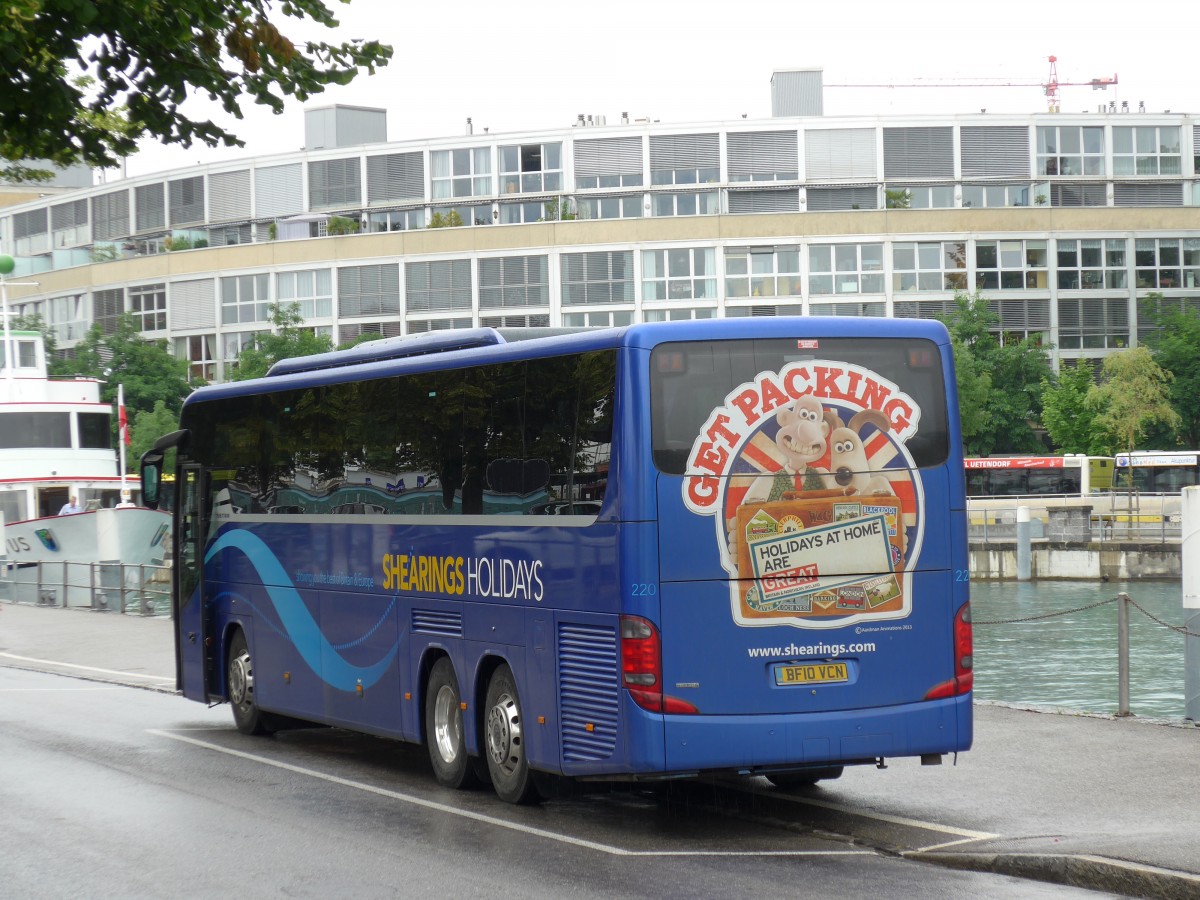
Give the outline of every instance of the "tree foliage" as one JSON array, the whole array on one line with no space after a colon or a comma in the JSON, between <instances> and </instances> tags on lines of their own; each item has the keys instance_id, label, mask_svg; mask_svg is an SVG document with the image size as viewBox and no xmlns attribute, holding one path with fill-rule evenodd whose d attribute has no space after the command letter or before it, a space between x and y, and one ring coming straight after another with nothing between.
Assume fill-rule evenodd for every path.
<instances>
[{"instance_id":1,"label":"tree foliage","mask_svg":"<svg viewBox=\"0 0 1200 900\"><path fill-rule=\"evenodd\" d=\"M166 144L244 145L234 134L210 121L191 119L180 109L190 94L207 96L235 118L242 119L244 98L279 114L290 96L303 102L332 84L348 84L362 69L371 72L389 61L393 49L376 41L294 42L271 20L282 15L332 28L339 24L323 0L288 0L277 6L258 0L175 0L167 5L156 0L10 0L0 11L0 63L8 76L8 89L0 95L0 156L9 161L48 160L65 166L79 161L108 168L135 152L137 138L148 135ZM111 118L114 109L124 109L117 122Z\"/></svg>"},{"instance_id":2,"label":"tree foliage","mask_svg":"<svg viewBox=\"0 0 1200 900\"><path fill-rule=\"evenodd\" d=\"M152 412L160 401L177 418L183 401L192 389L186 361L177 359L171 353L165 340L148 340L140 334L137 317L127 313L118 318L112 332L106 334L99 324L93 325L84 339L76 346L74 358L66 361L64 367L71 374L102 380L101 397L105 403L116 403L118 385L123 385L125 405L130 419L138 412Z\"/></svg>"},{"instance_id":3,"label":"tree foliage","mask_svg":"<svg viewBox=\"0 0 1200 900\"><path fill-rule=\"evenodd\" d=\"M1057 376L1047 376L1042 383L1042 423L1056 448L1063 453L1099 453L1100 449L1095 423L1097 412L1094 407L1096 386L1090 365L1084 362L1072 367L1063 367Z\"/></svg>"},{"instance_id":4,"label":"tree foliage","mask_svg":"<svg viewBox=\"0 0 1200 900\"><path fill-rule=\"evenodd\" d=\"M1154 300L1160 300L1162 296L1152 294L1143 302L1139 318L1154 325L1148 332L1145 343L1150 349L1156 364L1172 375L1168 389L1168 401L1181 420L1174 433L1177 443L1189 448L1200 447L1200 314L1193 310L1159 310Z\"/></svg>"},{"instance_id":5,"label":"tree foliage","mask_svg":"<svg viewBox=\"0 0 1200 900\"><path fill-rule=\"evenodd\" d=\"M304 320L300 312L299 304L294 303L287 306L273 304L268 308L273 331L256 333L252 345L239 354L237 367L231 376L231 380L238 381L264 376L273 364L283 359L306 356L331 351L334 347L329 337L315 334L311 329L303 327Z\"/></svg>"},{"instance_id":6,"label":"tree foliage","mask_svg":"<svg viewBox=\"0 0 1200 900\"><path fill-rule=\"evenodd\" d=\"M999 453L1035 452L1043 448L1034 429L1041 412L1042 381L1050 374L1048 354L1028 339L1000 341L994 332L1000 321L981 294L955 293L955 309L947 321L954 349L964 430L964 450L968 456L984 456Z\"/></svg>"},{"instance_id":7,"label":"tree foliage","mask_svg":"<svg viewBox=\"0 0 1200 900\"><path fill-rule=\"evenodd\" d=\"M128 416L131 442L126 458L128 467L132 472L137 469L141 456L154 445L159 438L178 429L179 417L178 412L172 412L162 400L156 402L153 409L149 411L142 410Z\"/></svg>"},{"instance_id":8,"label":"tree foliage","mask_svg":"<svg viewBox=\"0 0 1200 900\"><path fill-rule=\"evenodd\" d=\"M1158 366L1147 348L1139 347L1106 357L1103 366L1103 379L1091 398L1097 410L1095 422L1097 430L1107 437L1106 453L1135 450L1152 425L1159 423L1171 428L1178 428L1179 416L1171 407L1167 397L1172 374Z\"/></svg>"}]
</instances>

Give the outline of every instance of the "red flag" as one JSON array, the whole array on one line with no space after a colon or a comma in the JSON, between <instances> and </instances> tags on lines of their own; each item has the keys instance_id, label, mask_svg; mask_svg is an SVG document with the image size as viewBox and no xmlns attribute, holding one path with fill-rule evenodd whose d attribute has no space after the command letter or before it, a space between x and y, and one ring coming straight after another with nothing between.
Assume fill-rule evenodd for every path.
<instances>
[{"instance_id":1,"label":"red flag","mask_svg":"<svg viewBox=\"0 0 1200 900\"><path fill-rule=\"evenodd\" d=\"M125 406L122 403L119 407L119 430L121 438L126 445L131 444L131 438L129 430Z\"/></svg>"}]
</instances>

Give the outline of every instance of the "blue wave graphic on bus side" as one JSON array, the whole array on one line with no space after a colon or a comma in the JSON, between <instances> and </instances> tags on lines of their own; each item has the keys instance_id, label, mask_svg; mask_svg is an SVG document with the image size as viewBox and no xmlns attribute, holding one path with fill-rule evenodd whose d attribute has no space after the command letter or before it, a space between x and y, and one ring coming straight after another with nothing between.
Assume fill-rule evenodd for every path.
<instances>
[{"instance_id":1,"label":"blue wave graphic on bus side","mask_svg":"<svg viewBox=\"0 0 1200 900\"><path fill-rule=\"evenodd\" d=\"M205 564L227 548L237 549L244 554L260 577L287 635L307 665L329 685L342 691L354 691L360 682L364 688L372 687L390 666L398 651L399 643L395 643L377 663L367 667L355 666L345 660L325 637L280 563L264 542L253 533L231 529L220 536L206 554Z\"/></svg>"}]
</instances>

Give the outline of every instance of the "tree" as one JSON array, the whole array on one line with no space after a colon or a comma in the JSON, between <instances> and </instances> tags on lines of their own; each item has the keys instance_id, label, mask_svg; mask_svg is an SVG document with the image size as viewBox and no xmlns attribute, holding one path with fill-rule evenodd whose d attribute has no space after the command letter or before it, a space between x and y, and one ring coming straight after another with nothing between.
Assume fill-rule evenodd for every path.
<instances>
[{"instance_id":1,"label":"tree","mask_svg":"<svg viewBox=\"0 0 1200 900\"><path fill-rule=\"evenodd\" d=\"M911 191L907 189L885 189L885 204L887 209L907 209L911 207L912 197Z\"/></svg>"},{"instance_id":2,"label":"tree","mask_svg":"<svg viewBox=\"0 0 1200 900\"><path fill-rule=\"evenodd\" d=\"M11 0L0 12L0 61L9 77L9 89L0 94L0 157L7 161L48 160L63 166L82 161L93 166L110 167L137 150L136 140L145 134L167 144L244 145L236 135L208 120L192 120L180 110L188 95L205 95L237 119L243 118L242 98L280 113L288 96L304 101L331 84L348 84L362 68L371 73L389 61L393 49L376 41L354 40L335 45L324 42L295 43L271 21L272 6L257 0L177 0L169 5L148 0ZM323 0L287 0L275 13L332 28L339 24ZM117 122L111 118L114 108L124 108Z\"/></svg>"},{"instance_id":3,"label":"tree","mask_svg":"<svg viewBox=\"0 0 1200 900\"><path fill-rule=\"evenodd\" d=\"M176 430L179 426L179 414L168 409L164 401L158 400L151 411L139 411L129 417L129 431L131 441L126 458L130 471L136 471L141 457L159 438Z\"/></svg>"},{"instance_id":4,"label":"tree","mask_svg":"<svg viewBox=\"0 0 1200 900\"><path fill-rule=\"evenodd\" d=\"M148 340L141 335L137 318L127 313L118 318L111 333L105 333L99 324L93 325L83 340L75 347L75 357L65 363L71 374L95 378L102 381L101 396L103 402L115 403L117 399L117 386L122 384L127 414L131 418L136 412L151 412L160 401L176 416L191 388L187 361L176 359L171 353L165 340Z\"/></svg>"},{"instance_id":5,"label":"tree","mask_svg":"<svg viewBox=\"0 0 1200 900\"><path fill-rule=\"evenodd\" d=\"M1139 318L1153 324L1144 341L1151 351L1155 363L1172 375L1168 390L1168 401L1181 418L1176 433L1179 443L1188 448L1200 447L1200 313L1185 309L1162 310L1157 301L1161 301L1161 295L1151 294L1142 302Z\"/></svg>"},{"instance_id":6,"label":"tree","mask_svg":"<svg viewBox=\"0 0 1200 900\"><path fill-rule=\"evenodd\" d=\"M1172 375L1158 366L1147 348L1140 347L1107 356L1104 361L1102 381L1091 397L1097 409L1096 426L1109 440L1105 452L1132 451L1143 438L1148 428L1157 422L1172 428L1179 427L1179 415L1170 406L1167 396Z\"/></svg>"},{"instance_id":7,"label":"tree","mask_svg":"<svg viewBox=\"0 0 1200 900\"><path fill-rule=\"evenodd\" d=\"M1049 356L1028 338L1002 343L993 332L1000 321L981 294L955 293L955 311L946 318L954 348L960 396L960 413L966 426L974 429L969 433L964 429L964 450L968 456L983 456L995 453L1022 453L1043 449L1034 428L1040 417L1042 380L1050 374Z\"/></svg>"},{"instance_id":8,"label":"tree","mask_svg":"<svg viewBox=\"0 0 1200 900\"><path fill-rule=\"evenodd\" d=\"M241 351L238 357L237 367L231 376L231 380L238 381L264 376L273 364L283 359L306 356L330 351L334 348L329 336L315 334L311 329L303 327L303 320L298 303L287 305L273 304L268 308L272 331L258 333L254 337L252 346Z\"/></svg>"},{"instance_id":9,"label":"tree","mask_svg":"<svg viewBox=\"0 0 1200 900\"><path fill-rule=\"evenodd\" d=\"M1097 413L1089 397L1096 389L1091 367L1085 361L1075 366L1062 368L1057 377L1047 375L1042 384L1042 422L1055 446L1065 453L1087 453L1100 452L1095 422Z\"/></svg>"}]
</instances>

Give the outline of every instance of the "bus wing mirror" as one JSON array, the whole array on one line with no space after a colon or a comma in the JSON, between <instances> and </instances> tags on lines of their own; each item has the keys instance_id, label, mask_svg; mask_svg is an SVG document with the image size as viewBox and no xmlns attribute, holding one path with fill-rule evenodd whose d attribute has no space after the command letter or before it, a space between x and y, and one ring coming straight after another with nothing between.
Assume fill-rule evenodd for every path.
<instances>
[{"instance_id":1,"label":"bus wing mirror","mask_svg":"<svg viewBox=\"0 0 1200 900\"><path fill-rule=\"evenodd\" d=\"M158 439L152 447L143 454L140 465L143 503L151 509L159 508L161 500L161 490L163 471L163 463L166 450L180 446L188 436L188 431L186 429L173 432Z\"/></svg>"}]
</instances>

